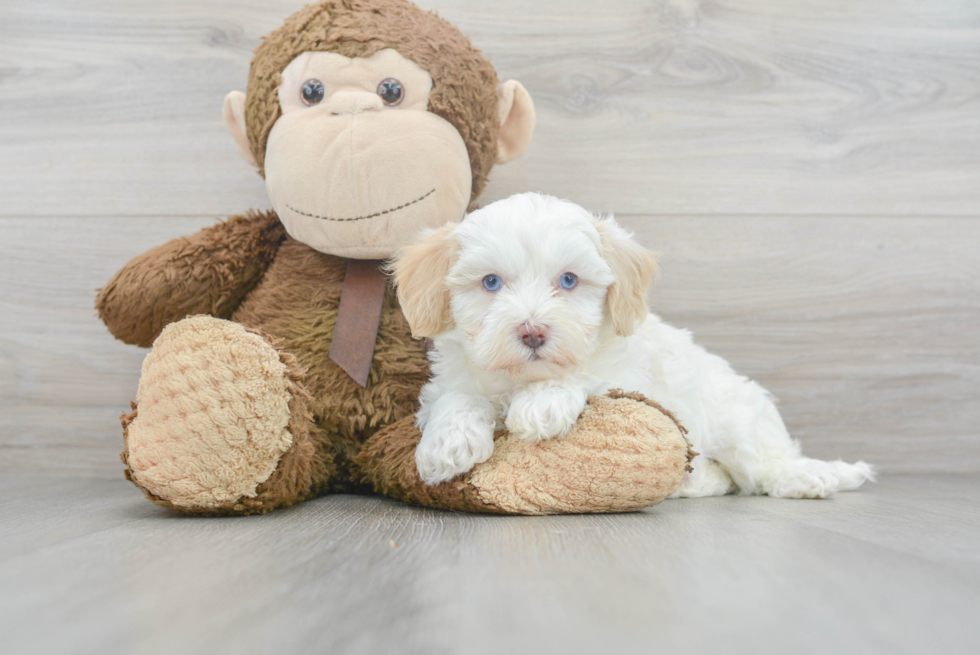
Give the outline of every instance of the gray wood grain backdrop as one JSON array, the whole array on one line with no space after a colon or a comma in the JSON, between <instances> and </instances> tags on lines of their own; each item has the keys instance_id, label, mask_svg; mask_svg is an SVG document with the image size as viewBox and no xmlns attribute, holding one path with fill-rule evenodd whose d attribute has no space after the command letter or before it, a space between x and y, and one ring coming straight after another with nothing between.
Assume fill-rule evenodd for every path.
<instances>
[{"instance_id":1,"label":"gray wood grain backdrop","mask_svg":"<svg viewBox=\"0 0 980 655\"><path fill-rule=\"evenodd\" d=\"M543 190L616 215L648 245L663 252L663 280L652 296L654 309L775 391L789 426L814 456L869 459L887 472L980 471L980 16L980 4L971 0L738 0L698 1L425 0L419 3L461 26L507 78L520 79L536 99L540 126L527 156L495 171L485 201L526 190ZM263 183L240 158L220 122L221 101L228 89L244 89L251 49L303 0L167 0L5 0L0 6L0 470L43 468L90 476L118 476L119 415L133 396L144 351L115 342L93 315L94 290L128 259L161 241L196 230L223 216L268 205Z\"/></svg>"}]
</instances>

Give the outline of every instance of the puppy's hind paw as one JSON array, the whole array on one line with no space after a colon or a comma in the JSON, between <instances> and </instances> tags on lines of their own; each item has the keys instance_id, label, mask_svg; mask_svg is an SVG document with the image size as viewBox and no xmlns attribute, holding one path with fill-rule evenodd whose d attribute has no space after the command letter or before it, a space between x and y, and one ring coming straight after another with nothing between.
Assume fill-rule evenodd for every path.
<instances>
[{"instance_id":1,"label":"puppy's hind paw","mask_svg":"<svg viewBox=\"0 0 980 655\"><path fill-rule=\"evenodd\" d=\"M873 469L865 462L850 464L840 461L829 462L807 458L800 458L785 461L771 471L763 485L763 491L772 497L791 498L826 498L837 492L855 489L868 480L874 481L875 477Z\"/></svg>"}]
</instances>

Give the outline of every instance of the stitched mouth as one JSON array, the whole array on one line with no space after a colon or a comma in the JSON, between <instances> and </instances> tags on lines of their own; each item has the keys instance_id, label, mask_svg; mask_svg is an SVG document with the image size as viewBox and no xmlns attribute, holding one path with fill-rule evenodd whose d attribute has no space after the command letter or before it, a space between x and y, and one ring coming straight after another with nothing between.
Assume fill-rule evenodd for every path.
<instances>
[{"instance_id":1,"label":"stitched mouth","mask_svg":"<svg viewBox=\"0 0 980 655\"><path fill-rule=\"evenodd\" d=\"M335 217L323 216L310 213L304 212L293 207L287 203L287 208L294 212L305 216L323 220L338 222L347 222L363 220L393 213L422 201L434 193L437 190L434 188L418 198L395 207L367 215L352 217Z\"/></svg>"}]
</instances>

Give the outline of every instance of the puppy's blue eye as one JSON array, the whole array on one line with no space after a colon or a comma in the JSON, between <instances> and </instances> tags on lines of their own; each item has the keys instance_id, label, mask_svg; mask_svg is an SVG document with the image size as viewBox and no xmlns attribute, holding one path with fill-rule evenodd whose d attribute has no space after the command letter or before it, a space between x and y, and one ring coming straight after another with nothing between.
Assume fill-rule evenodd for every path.
<instances>
[{"instance_id":1,"label":"puppy's blue eye","mask_svg":"<svg viewBox=\"0 0 980 655\"><path fill-rule=\"evenodd\" d=\"M562 289L570 290L576 287L578 282L578 279L576 275L572 273L565 273L560 277L559 282Z\"/></svg>"},{"instance_id":2,"label":"puppy's blue eye","mask_svg":"<svg viewBox=\"0 0 980 655\"><path fill-rule=\"evenodd\" d=\"M502 286L502 281L500 277L493 274L491 274L484 277L482 282L485 289L490 292L497 292Z\"/></svg>"}]
</instances>

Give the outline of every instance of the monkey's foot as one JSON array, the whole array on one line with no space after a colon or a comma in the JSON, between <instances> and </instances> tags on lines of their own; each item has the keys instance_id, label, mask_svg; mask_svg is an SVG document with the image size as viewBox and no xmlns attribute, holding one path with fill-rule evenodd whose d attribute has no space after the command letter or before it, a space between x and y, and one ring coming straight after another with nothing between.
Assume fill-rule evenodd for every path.
<instances>
[{"instance_id":1,"label":"monkey's foot","mask_svg":"<svg viewBox=\"0 0 980 655\"><path fill-rule=\"evenodd\" d=\"M313 494L316 480L325 478L323 469L333 465L315 450L310 434L309 397L300 385L301 374L293 356L279 351L266 338L236 323L199 315L173 323L162 331L143 363L141 380L132 413L123 416L126 474L152 501L180 512L199 514L242 514L261 513L302 500Z\"/></svg>"},{"instance_id":2,"label":"monkey's foot","mask_svg":"<svg viewBox=\"0 0 980 655\"><path fill-rule=\"evenodd\" d=\"M445 483L430 486L421 482L413 454L421 436L411 416L383 429L369 439L356 462L378 492L416 504L448 510L509 514L599 513L633 511L658 503L678 488L694 454L681 427L667 411L638 394L626 394L612 390L607 396L593 397L571 431L563 438L531 443L508 434L497 435L493 456L467 473Z\"/></svg>"}]
</instances>

